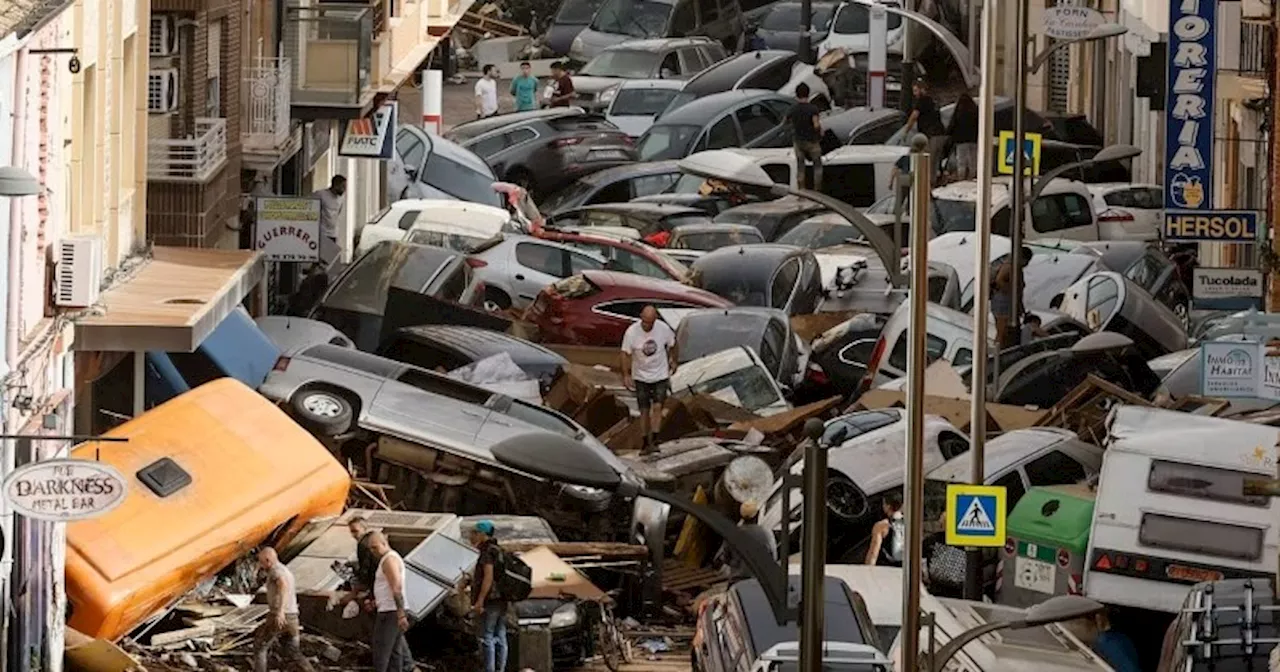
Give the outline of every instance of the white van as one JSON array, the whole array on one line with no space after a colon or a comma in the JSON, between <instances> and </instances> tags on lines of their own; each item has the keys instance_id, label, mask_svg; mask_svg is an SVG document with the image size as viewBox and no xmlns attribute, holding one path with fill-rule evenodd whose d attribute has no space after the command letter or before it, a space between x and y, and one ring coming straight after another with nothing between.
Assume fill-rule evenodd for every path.
<instances>
[{"instance_id":1,"label":"white van","mask_svg":"<svg viewBox=\"0 0 1280 672\"><path fill-rule=\"evenodd\" d=\"M1153 408L1118 405L1108 419L1110 439L1100 476L1084 580L1085 594L1108 603L1173 613L1179 612L1190 587L1204 581L1251 578L1274 579L1277 568L1277 524L1280 520L1280 499L1243 495L1243 481L1250 478L1275 478L1279 432L1275 427Z\"/></svg>"},{"instance_id":2,"label":"white van","mask_svg":"<svg viewBox=\"0 0 1280 672\"><path fill-rule=\"evenodd\" d=\"M907 147L896 145L848 145L839 147L823 156L823 182L821 191L858 209L865 209L891 194L889 179L895 163L910 151ZM733 148L717 151L733 151L752 158L774 182L794 188L798 186L795 152L789 148ZM682 191L678 185L675 191Z\"/></svg>"},{"instance_id":3,"label":"white van","mask_svg":"<svg viewBox=\"0 0 1280 672\"><path fill-rule=\"evenodd\" d=\"M1024 230L1024 240L1031 241L1045 238L1090 241L1102 240L1101 229L1093 204L1093 197L1085 183L1058 178L1050 181L1030 207L1030 215ZM952 183L934 189L932 206L936 213L930 215L936 235L956 231L975 231L977 183L974 179ZM993 177L991 188L992 232L1002 236L1010 235L1010 180L1008 176Z\"/></svg>"},{"instance_id":4,"label":"white van","mask_svg":"<svg viewBox=\"0 0 1280 672\"><path fill-rule=\"evenodd\" d=\"M927 306L926 339L926 356L929 363L943 358L955 366L972 364L973 348L973 315L929 302ZM908 349L909 345L906 334L910 319L910 302L904 302L895 311L886 323L867 363L867 377L863 382L863 389L876 387L893 379L906 376ZM994 352L997 346L993 337L988 347ZM989 334L994 336L994 320L990 324Z\"/></svg>"}]
</instances>

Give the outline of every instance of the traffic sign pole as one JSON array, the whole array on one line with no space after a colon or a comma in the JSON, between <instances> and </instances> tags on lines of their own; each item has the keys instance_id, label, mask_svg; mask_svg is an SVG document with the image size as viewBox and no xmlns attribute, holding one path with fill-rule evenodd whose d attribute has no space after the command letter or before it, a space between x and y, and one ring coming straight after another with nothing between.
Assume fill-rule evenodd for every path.
<instances>
[{"instance_id":1,"label":"traffic sign pole","mask_svg":"<svg viewBox=\"0 0 1280 672\"><path fill-rule=\"evenodd\" d=\"M1011 229L1010 234L1012 274L1012 307L1008 329L1011 333L1018 333L1017 326L1020 322L1023 306L1022 298L1021 251L1025 223L1023 201L1026 160L1024 146L1026 135L1025 122L1026 94L1028 74L1027 52L1028 34L1028 0L1015 0L1015 43L1016 55L1015 72L1016 80L1014 106L1014 169L1010 198ZM1007 344L1002 341L1001 348Z\"/></svg>"}]
</instances>

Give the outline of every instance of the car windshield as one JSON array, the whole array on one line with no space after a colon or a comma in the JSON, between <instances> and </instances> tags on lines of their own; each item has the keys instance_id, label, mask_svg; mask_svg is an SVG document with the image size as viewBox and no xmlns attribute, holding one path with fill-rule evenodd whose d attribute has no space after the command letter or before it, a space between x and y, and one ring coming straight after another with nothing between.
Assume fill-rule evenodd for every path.
<instances>
[{"instance_id":1,"label":"car windshield","mask_svg":"<svg viewBox=\"0 0 1280 672\"><path fill-rule=\"evenodd\" d=\"M690 390L692 394L711 396L750 411L755 411L766 408L781 401L774 383L762 367L751 365L719 376L698 382L692 385Z\"/></svg>"},{"instance_id":2,"label":"car windshield","mask_svg":"<svg viewBox=\"0 0 1280 672\"><path fill-rule=\"evenodd\" d=\"M463 164L443 156L433 151L426 163L421 180L432 187L463 201L503 206L502 197L491 187L496 180L492 174L486 174L468 167Z\"/></svg>"},{"instance_id":3,"label":"car windshield","mask_svg":"<svg viewBox=\"0 0 1280 672\"><path fill-rule=\"evenodd\" d=\"M832 222L812 221L802 223L776 239L778 244L792 245L804 248L815 249L843 244L861 237L861 233L854 227L846 223L840 222Z\"/></svg>"},{"instance_id":4,"label":"car windshield","mask_svg":"<svg viewBox=\"0 0 1280 672\"><path fill-rule=\"evenodd\" d=\"M731 231L711 231L682 234L671 243L670 248L679 249L709 251L732 245L760 243L764 242L758 231L739 230Z\"/></svg>"},{"instance_id":5,"label":"car windshield","mask_svg":"<svg viewBox=\"0 0 1280 672\"><path fill-rule=\"evenodd\" d=\"M689 148L700 131L702 127L690 125L656 125L651 127L639 141L637 149L640 161L652 161L683 158L688 155Z\"/></svg>"},{"instance_id":6,"label":"car windshield","mask_svg":"<svg viewBox=\"0 0 1280 672\"><path fill-rule=\"evenodd\" d=\"M592 21L591 28L597 32L626 35L641 38L661 37L665 30L674 5L650 0L606 0Z\"/></svg>"},{"instance_id":7,"label":"car windshield","mask_svg":"<svg viewBox=\"0 0 1280 672\"><path fill-rule=\"evenodd\" d=\"M691 92L682 91L673 97L671 101L661 114L666 114L697 99L698 95Z\"/></svg>"},{"instance_id":8,"label":"car windshield","mask_svg":"<svg viewBox=\"0 0 1280 672\"><path fill-rule=\"evenodd\" d=\"M610 49L602 52L583 67L578 74L585 76L636 79L648 78L655 73L661 57L661 52L646 50Z\"/></svg>"},{"instance_id":9,"label":"car windshield","mask_svg":"<svg viewBox=\"0 0 1280 672\"><path fill-rule=\"evenodd\" d=\"M762 22L761 27L766 30L780 32L799 32L801 24L801 5L797 3L778 3L770 10ZM813 31L824 32L828 29L835 9L830 5L820 5L814 4L812 8L812 20L811 25Z\"/></svg>"},{"instance_id":10,"label":"car windshield","mask_svg":"<svg viewBox=\"0 0 1280 672\"><path fill-rule=\"evenodd\" d=\"M843 34L863 34L869 32L869 12L866 6L851 3L845 5L836 17L831 30L836 33ZM887 30L894 30L901 26L902 16L890 13L887 18Z\"/></svg>"},{"instance_id":11,"label":"car windshield","mask_svg":"<svg viewBox=\"0 0 1280 672\"><path fill-rule=\"evenodd\" d=\"M717 312L714 316L701 316L692 319L686 318L677 331L677 353L681 363L690 361L719 352L729 347L744 346L758 350L763 336L763 326L760 320L754 318L742 319Z\"/></svg>"},{"instance_id":12,"label":"car windshield","mask_svg":"<svg viewBox=\"0 0 1280 672\"><path fill-rule=\"evenodd\" d=\"M617 95L610 110L610 114L614 115L637 116L656 116L662 112L676 95L679 90L666 88L627 88L620 91Z\"/></svg>"},{"instance_id":13,"label":"car windshield","mask_svg":"<svg viewBox=\"0 0 1280 672\"><path fill-rule=\"evenodd\" d=\"M324 308L376 315L383 315L388 291L391 286L416 292L424 290L443 264L455 255L439 248L383 242L361 257L343 274L323 301Z\"/></svg>"},{"instance_id":14,"label":"car windshield","mask_svg":"<svg viewBox=\"0 0 1280 672\"><path fill-rule=\"evenodd\" d=\"M575 25L589 24L601 4L601 0L565 0L554 18L556 23Z\"/></svg>"},{"instance_id":15,"label":"car windshield","mask_svg":"<svg viewBox=\"0 0 1280 672\"><path fill-rule=\"evenodd\" d=\"M491 239L482 237L451 233L435 230L418 229L410 232L407 238L408 242L445 248L466 253L470 253Z\"/></svg>"},{"instance_id":16,"label":"car windshield","mask_svg":"<svg viewBox=\"0 0 1280 672\"><path fill-rule=\"evenodd\" d=\"M575 207L590 196L596 188L593 183L580 180L551 195L539 205L540 211L550 214L571 207Z\"/></svg>"},{"instance_id":17,"label":"car windshield","mask_svg":"<svg viewBox=\"0 0 1280 672\"><path fill-rule=\"evenodd\" d=\"M705 290L727 299L740 306L757 306L768 307L769 297L769 282L771 274L767 272L755 272L751 269L735 268L718 268L718 272L708 273L695 270L695 284Z\"/></svg>"}]
</instances>

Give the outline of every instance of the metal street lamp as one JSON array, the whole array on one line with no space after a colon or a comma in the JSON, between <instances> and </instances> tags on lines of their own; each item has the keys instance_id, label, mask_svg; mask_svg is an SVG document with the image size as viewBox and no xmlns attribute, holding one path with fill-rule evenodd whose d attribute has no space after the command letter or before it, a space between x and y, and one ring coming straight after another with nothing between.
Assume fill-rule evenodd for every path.
<instances>
[{"instance_id":1,"label":"metal street lamp","mask_svg":"<svg viewBox=\"0 0 1280 672\"><path fill-rule=\"evenodd\" d=\"M20 197L40 194L41 186L37 179L24 169L11 166L2 166L0 170L0 197Z\"/></svg>"},{"instance_id":2,"label":"metal street lamp","mask_svg":"<svg viewBox=\"0 0 1280 672\"><path fill-rule=\"evenodd\" d=\"M1033 204L1052 180L1070 171L1100 163L1129 159L1141 155L1142 150L1136 146L1128 145L1112 145L1104 148L1092 157L1084 160L1061 165L1039 176L1032 186L1031 192L1027 200L1028 205Z\"/></svg>"},{"instance_id":3,"label":"metal street lamp","mask_svg":"<svg viewBox=\"0 0 1280 672\"><path fill-rule=\"evenodd\" d=\"M1029 74L1036 74L1054 52L1070 45L1093 41L1122 35L1128 32L1127 28L1119 24L1107 23L1097 26L1084 36L1074 39L1057 41L1035 57L1029 67Z\"/></svg>"},{"instance_id":4,"label":"metal street lamp","mask_svg":"<svg viewBox=\"0 0 1280 672\"><path fill-rule=\"evenodd\" d=\"M972 88L977 86L980 76L979 70L974 67L970 49L945 27L924 14L887 4L882 4L873 0L850 0L851 4L861 5L868 8L880 7L887 13L900 16L924 27L944 45L952 55L967 87ZM913 69L908 76L908 67L915 64L904 61L904 76L903 83L904 93L908 91L914 77Z\"/></svg>"},{"instance_id":5,"label":"metal street lamp","mask_svg":"<svg viewBox=\"0 0 1280 672\"><path fill-rule=\"evenodd\" d=\"M649 489L637 481L626 477L596 449L570 437L550 432L539 432L514 437L492 445L491 452L498 463L526 474L563 483L601 489L626 498L645 497L671 506L697 519L721 537L743 562L753 577L759 581L779 626L796 620L788 600L789 580L787 558L783 555L780 565L767 548L720 512L676 494ZM822 422L812 418L803 428L811 443L815 445L823 430ZM822 619L822 579L812 582L808 576L801 576L806 590L813 582L817 587L817 619ZM805 493L806 501L825 501L820 493ZM810 604L805 604L805 616L810 617ZM810 565L807 557L804 565L807 572ZM822 479L812 479L821 487ZM807 519L805 528L814 527ZM825 521L825 510L820 519Z\"/></svg>"},{"instance_id":6,"label":"metal street lamp","mask_svg":"<svg viewBox=\"0 0 1280 672\"><path fill-rule=\"evenodd\" d=\"M1064 595L1053 597L1026 610L1024 617L1019 620L989 622L966 631L953 638L940 650L932 656L931 672L942 672L948 662L966 645L987 634L1007 629L1027 629L1092 616L1106 610L1105 605L1085 597L1074 595Z\"/></svg>"},{"instance_id":7,"label":"metal street lamp","mask_svg":"<svg viewBox=\"0 0 1280 672\"><path fill-rule=\"evenodd\" d=\"M880 258L893 288L906 287L906 278L901 269L901 251L884 231L857 209L844 202L820 192L776 183L751 157L729 150L709 150L696 153L680 161L678 167L680 171L699 177L766 190L776 196L791 195L818 203L842 216L861 233ZM797 163L797 170L803 170L804 166Z\"/></svg>"}]
</instances>

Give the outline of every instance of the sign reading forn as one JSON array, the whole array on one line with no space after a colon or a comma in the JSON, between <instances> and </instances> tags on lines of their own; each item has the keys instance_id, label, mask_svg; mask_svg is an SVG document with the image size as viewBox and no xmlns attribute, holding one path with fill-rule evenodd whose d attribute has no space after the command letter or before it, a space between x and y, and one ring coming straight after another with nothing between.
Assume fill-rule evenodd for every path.
<instances>
[{"instance_id":1,"label":"sign reading forn","mask_svg":"<svg viewBox=\"0 0 1280 672\"><path fill-rule=\"evenodd\" d=\"M15 470L4 480L3 489L5 500L16 512L28 518L56 522L68 522L96 517L111 511L123 501L127 493L127 486L124 478L114 467L100 462L71 459L58 459L34 463Z\"/></svg>"}]
</instances>

